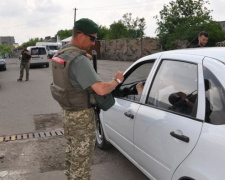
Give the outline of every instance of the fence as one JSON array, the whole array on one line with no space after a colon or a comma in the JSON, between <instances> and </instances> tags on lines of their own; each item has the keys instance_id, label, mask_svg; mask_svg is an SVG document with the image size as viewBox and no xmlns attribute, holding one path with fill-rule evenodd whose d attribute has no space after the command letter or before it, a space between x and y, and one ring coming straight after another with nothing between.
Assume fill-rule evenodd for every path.
<instances>
[{"instance_id":1,"label":"fence","mask_svg":"<svg viewBox=\"0 0 225 180\"><path fill-rule=\"evenodd\" d=\"M104 40L100 41L100 59L116 60L129 61L135 61L140 58L146 55L152 54L160 51L160 47L159 43L157 39L149 38L145 38L143 39L126 39L108 40Z\"/></svg>"}]
</instances>

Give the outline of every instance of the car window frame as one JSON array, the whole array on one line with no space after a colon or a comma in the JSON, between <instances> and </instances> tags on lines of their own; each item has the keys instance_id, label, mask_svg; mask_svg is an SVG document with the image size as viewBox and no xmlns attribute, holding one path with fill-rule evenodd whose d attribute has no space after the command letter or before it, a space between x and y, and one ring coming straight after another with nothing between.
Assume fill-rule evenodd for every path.
<instances>
[{"instance_id":1,"label":"car window frame","mask_svg":"<svg viewBox=\"0 0 225 180\"><path fill-rule=\"evenodd\" d=\"M123 83L136 69L144 64L151 63L153 63L152 68L149 72L149 73L146 78L146 84L151 73L153 68L154 68L156 60L156 58L150 58L145 60L144 60L140 62L135 63L129 67L125 73L124 74L124 79ZM141 104L141 100L144 93L143 93L146 88L146 86L144 86L142 94L141 93L140 98L137 102L137 100L127 99L129 98L115 96L115 98L121 99L132 102ZM112 93L114 94L116 90L117 91L123 84L122 82L121 85L120 83Z\"/></svg>"},{"instance_id":2,"label":"car window frame","mask_svg":"<svg viewBox=\"0 0 225 180\"><path fill-rule=\"evenodd\" d=\"M145 106L150 106L148 107L154 108L167 112L190 118L191 119L202 122L204 121L205 111L199 107L203 104L205 104L205 95L203 98L204 92L204 87L203 70L202 61L203 63L204 56L201 56L189 54L176 54L170 53L168 54L163 54L158 58L157 63L155 61L155 66L154 72L153 70L150 78L149 76L149 82L148 89L146 89L145 96L142 100L141 98L141 104ZM146 103L148 96L149 93L152 87L156 74L157 73L161 63L164 60L173 60L180 61L184 62L197 64L197 68L198 74L197 72L198 80L198 86L197 84L198 90L198 94L202 94L203 92L203 95L197 97L197 104L198 102L197 108L196 117L194 117L183 115L179 113L169 111Z\"/></svg>"},{"instance_id":3,"label":"car window frame","mask_svg":"<svg viewBox=\"0 0 225 180\"><path fill-rule=\"evenodd\" d=\"M221 66L223 63L225 66L225 63L219 60L208 57L205 57L203 61L203 68L206 68L212 73L222 86L223 90L225 90L225 78L224 80L225 72L223 71L223 67ZM223 124L219 124L206 122L207 124L217 126L224 126L225 124L225 123ZM220 65L218 65L220 63L222 64ZM206 95L205 93L205 97L206 99ZM206 112L206 107L205 110Z\"/></svg>"}]
</instances>

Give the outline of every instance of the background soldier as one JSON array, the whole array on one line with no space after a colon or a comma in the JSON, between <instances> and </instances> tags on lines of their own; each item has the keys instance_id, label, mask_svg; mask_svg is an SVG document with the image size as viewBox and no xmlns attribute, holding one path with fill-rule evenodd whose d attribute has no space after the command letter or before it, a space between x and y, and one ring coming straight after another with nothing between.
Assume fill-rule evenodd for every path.
<instances>
[{"instance_id":1,"label":"background soldier","mask_svg":"<svg viewBox=\"0 0 225 180\"><path fill-rule=\"evenodd\" d=\"M52 60L53 82L51 85L51 91L54 99L58 101L63 110L63 120L65 135L67 140L66 161L66 174L69 179L89 180L91 173L91 159L95 144L95 119L94 108L92 107L90 102L93 91L99 95L104 95L110 93L118 84L122 82L124 78L122 72L117 72L115 75L113 80L109 82L102 82L96 73L90 60L86 56L86 51L93 45L94 45L97 38L98 27L96 23L91 20L86 18L82 18L74 23L73 34L70 43L63 46L53 58Z\"/></svg>"},{"instance_id":2,"label":"background soldier","mask_svg":"<svg viewBox=\"0 0 225 180\"><path fill-rule=\"evenodd\" d=\"M18 81L22 81L24 72L24 68L26 71L26 81L30 80L29 79L29 72L30 62L29 62L31 57L31 53L27 50L27 46L23 46L23 49L21 53L22 58L21 56L20 71L20 75L19 79L16 80Z\"/></svg>"}]
</instances>

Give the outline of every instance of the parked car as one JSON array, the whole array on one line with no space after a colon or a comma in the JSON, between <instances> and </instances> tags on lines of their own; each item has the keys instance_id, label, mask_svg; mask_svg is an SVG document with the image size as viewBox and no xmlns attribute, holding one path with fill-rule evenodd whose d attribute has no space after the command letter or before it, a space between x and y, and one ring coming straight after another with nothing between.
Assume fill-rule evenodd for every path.
<instances>
[{"instance_id":1,"label":"parked car","mask_svg":"<svg viewBox=\"0 0 225 180\"><path fill-rule=\"evenodd\" d=\"M4 59L0 57L0 70L6 70L6 63Z\"/></svg>"},{"instance_id":2,"label":"parked car","mask_svg":"<svg viewBox=\"0 0 225 180\"><path fill-rule=\"evenodd\" d=\"M116 101L114 106L108 111L102 111L97 119L97 125L96 138L97 146L101 149L106 149L109 142L114 146L122 153L150 179L165 180L223 180L225 176L225 99L225 48L220 47L216 48L201 48L178 50L157 53L142 58L129 67L124 73L125 80L113 92ZM140 82L144 83L144 88L141 97L137 95L136 85Z\"/></svg>"}]
</instances>

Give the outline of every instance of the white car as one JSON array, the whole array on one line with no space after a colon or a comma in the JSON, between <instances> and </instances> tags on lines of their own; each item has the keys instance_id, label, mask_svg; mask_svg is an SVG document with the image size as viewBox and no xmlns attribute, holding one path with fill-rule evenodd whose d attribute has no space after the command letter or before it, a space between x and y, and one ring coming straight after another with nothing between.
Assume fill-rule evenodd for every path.
<instances>
[{"instance_id":1,"label":"white car","mask_svg":"<svg viewBox=\"0 0 225 180\"><path fill-rule=\"evenodd\" d=\"M106 149L109 142L122 153L150 179L165 180L225 180L225 70L225 48L219 47L217 48L198 48L163 52L154 54L144 57L137 61L130 67L124 73L125 80L113 92L116 101L114 106L107 111L101 111L99 118L97 120L97 129L96 134L97 144L100 149ZM144 87L141 97L137 95L136 84L143 81Z\"/></svg>"},{"instance_id":2,"label":"white car","mask_svg":"<svg viewBox=\"0 0 225 180\"><path fill-rule=\"evenodd\" d=\"M28 48L27 46L27 51L28 49L31 53L31 57L30 64L31 68L33 66L42 66L49 67L49 60L47 56L48 56L46 48L42 46L29 46Z\"/></svg>"}]
</instances>

